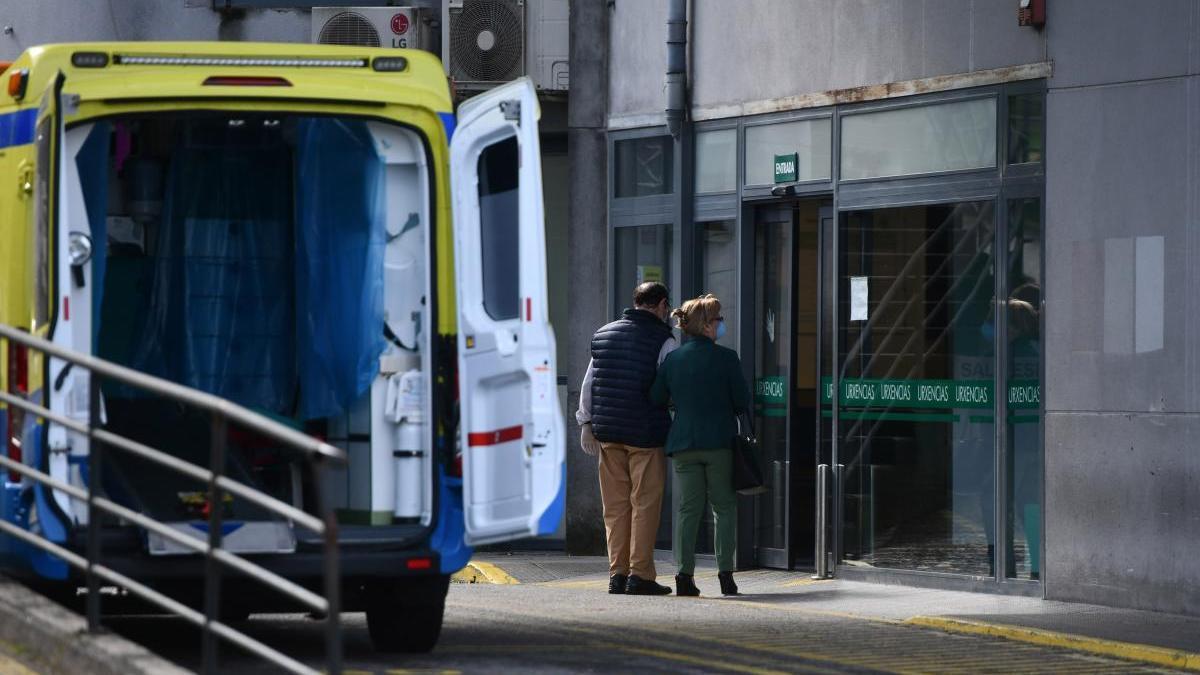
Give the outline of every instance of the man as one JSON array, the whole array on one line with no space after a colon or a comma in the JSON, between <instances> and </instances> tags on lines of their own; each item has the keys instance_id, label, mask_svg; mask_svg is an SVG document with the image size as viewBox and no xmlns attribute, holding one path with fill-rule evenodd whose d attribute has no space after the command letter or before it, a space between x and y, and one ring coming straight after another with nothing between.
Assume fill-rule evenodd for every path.
<instances>
[{"instance_id":1,"label":"man","mask_svg":"<svg viewBox=\"0 0 1200 675\"><path fill-rule=\"evenodd\" d=\"M646 282L635 288L633 309L625 309L621 318L598 329L591 343L592 358L582 385L577 421L582 426L581 443L587 453L599 456L599 475L610 565L609 594L666 595L672 589L657 583L653 557L656 534L659 525L666 473L663 449L671 421L666 407L653 405L648 395L659 365L678 344L666 320L670 312L667 288L659 282Z\"/></svg>"}]
</instances>

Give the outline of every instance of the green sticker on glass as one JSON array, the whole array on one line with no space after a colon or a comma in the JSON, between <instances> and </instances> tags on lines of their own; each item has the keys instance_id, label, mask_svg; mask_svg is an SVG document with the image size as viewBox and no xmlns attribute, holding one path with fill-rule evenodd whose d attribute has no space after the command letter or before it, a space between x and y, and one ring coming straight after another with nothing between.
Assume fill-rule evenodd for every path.
<instances>
[{"instance_id":1,"label":"green sticker on glass","mask_svg":"<svg viewBox=\"0 0 1200 675\"><path fill-rule=\"evenodd\" d=\"M786 404L786 395L787 391L786 378L781 376L758 377L755 381L754 392L755 402L765 404Z\"/></svg>"}]
</instances>

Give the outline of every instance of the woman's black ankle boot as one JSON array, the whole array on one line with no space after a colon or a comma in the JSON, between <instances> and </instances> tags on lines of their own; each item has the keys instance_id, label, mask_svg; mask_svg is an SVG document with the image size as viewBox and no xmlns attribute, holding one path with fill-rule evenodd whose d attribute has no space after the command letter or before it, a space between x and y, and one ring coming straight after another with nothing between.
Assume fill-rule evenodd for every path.
<instances>
[{"instance_id":1,"label":"woman's black ankle boot","mask_svg":"<svg viewBox=\"0 0 1200 675\"><path fill-rule=\"evenodd\" d=\"M676 584L676 596L691 597L699 596L700 592L694 583L693 575L676 574L675 578Z\"/></svg>"},{"instance_id":2,"label":"woman's black ankle boot","mask_svg":"<svg viewBox=\"0 0 1200 675\"><path fill-rule=\"evenodd\" d=\"M727 571L725 572L719 572L718 577L720 584L722 594L727 596L738 595L739 593L738 588L733 578L733 571Z\"/></svg>"}]
</instances>

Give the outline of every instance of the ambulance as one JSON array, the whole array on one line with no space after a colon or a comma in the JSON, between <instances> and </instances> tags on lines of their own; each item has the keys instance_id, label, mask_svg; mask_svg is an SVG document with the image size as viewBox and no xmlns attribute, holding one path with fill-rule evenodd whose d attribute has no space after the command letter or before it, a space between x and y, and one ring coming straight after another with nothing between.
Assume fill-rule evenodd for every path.
<instances>
[{"instance_id":1,"label":"ambulance","mask_svg":"<svg viewBox=\"0 0 1200 675\"><path fill-rule=\"evenodd\" d=\"M389 651L428 651L437 642L450 575L464 567L477 545L551 534L562 520L565 484L564 425L556 387L555 338L549 325L536 94L528 79L502 85L462 103L456 114L441 62L422 51L289 44L122 42L50 45L29 49L0 73L0 322L70 349L225 398L344 449L347 465L317 480L268 440L230 426L228 472L273 497L314 512L318 491L337 508L343 611L365 611L374 647ZM203 509L225 508L223 547L303 585L321 589L321 541L236 499L219 507L205 503L203 485L116 451L104 452L103 489L107 497L182 531L203 530ZM104 428L205 467L213 426L187 407L105 379L100 385ZM107 517L101 525L105 565L180 598L203 586L203 558L126 522ZM47 421L0 404L0 431L9 456L80 487L86 486L87 438ZM0 388L86 421L90 374L0 340ZM82 554L87 504L6 471L0 517ZM62 560L10 537L0 537L0 571L45 587L73 588L81 582ZM295 607L232 576L221 585L229 615L295 610Z\"/></svg>"}]
</instances>

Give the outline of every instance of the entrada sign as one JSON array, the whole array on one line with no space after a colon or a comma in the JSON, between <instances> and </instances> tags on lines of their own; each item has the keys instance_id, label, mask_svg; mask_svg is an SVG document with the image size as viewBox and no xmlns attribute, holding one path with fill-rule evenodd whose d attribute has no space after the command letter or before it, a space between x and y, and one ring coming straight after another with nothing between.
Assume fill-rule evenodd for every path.
<instances>
[{"instance_id":1,"label":"entrada sign","mask_svg":"<svg viewBox=\"0 0 1200 675\"><path fill-rule=\"evenodd\" d=\"M793 182L797 181L798 152L789 154L781 155L774 155L774 183Z\"/></svg>"}]
</instances>

